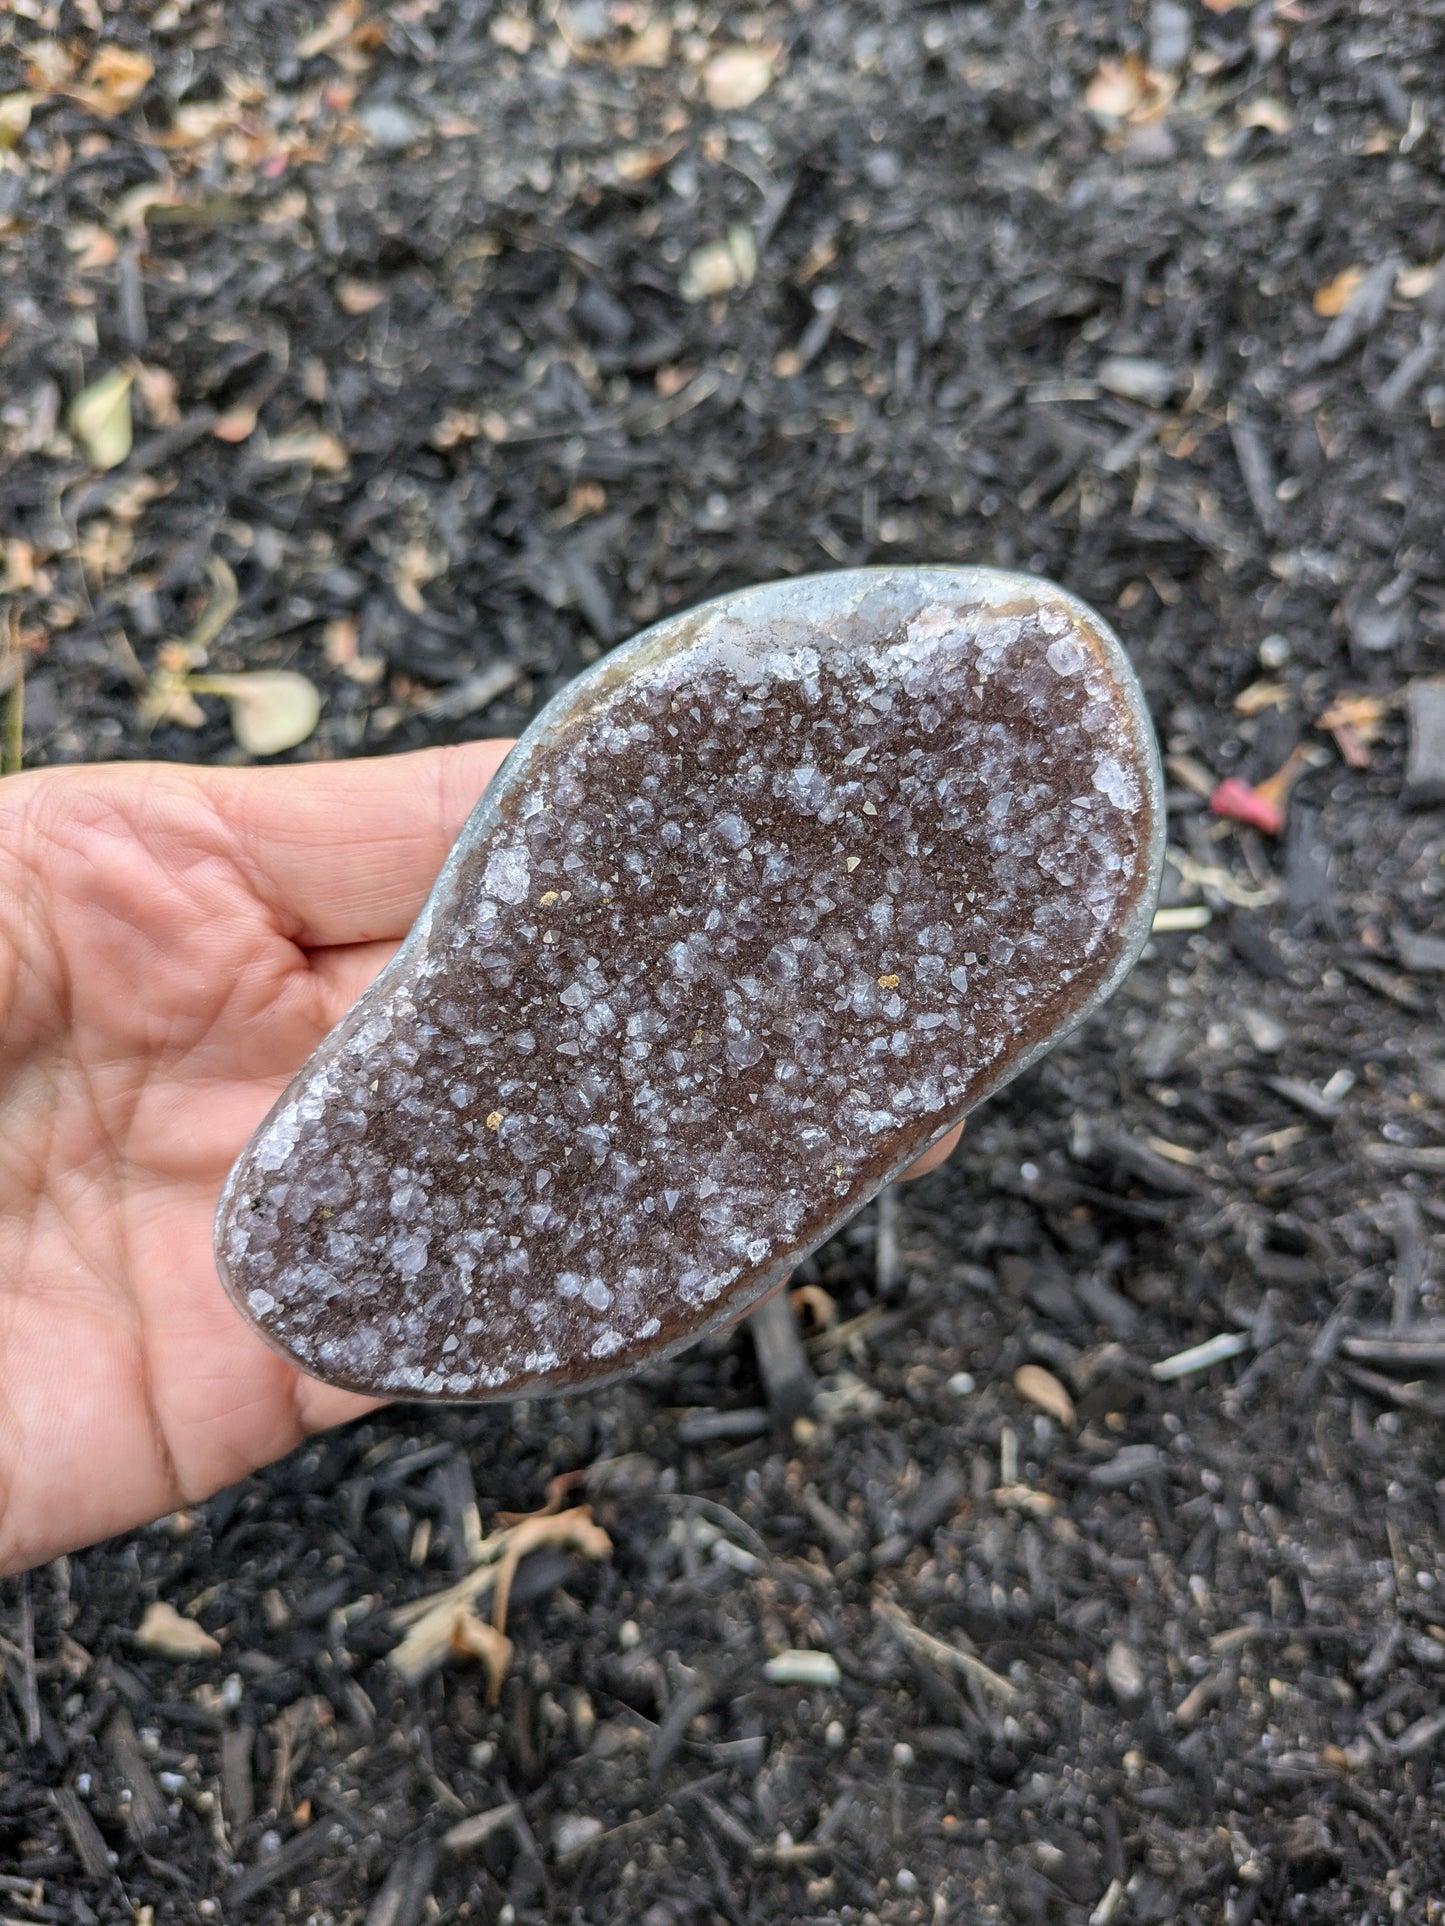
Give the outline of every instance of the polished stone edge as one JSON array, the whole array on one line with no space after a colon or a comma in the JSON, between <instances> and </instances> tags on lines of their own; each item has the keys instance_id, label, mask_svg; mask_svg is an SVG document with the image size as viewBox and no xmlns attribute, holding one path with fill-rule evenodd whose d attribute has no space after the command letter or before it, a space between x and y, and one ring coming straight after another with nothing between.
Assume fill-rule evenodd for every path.
<instances>
[{"instance_id":1,"label":"polished stone edge","mask_svg":"<svg viewBox=\"0 0 1445 1926\"><path fill-rule=\"evenodd\" d=\"M468 818L411 930L391 961L317 1048L335 1042L408 972L461 868L477 845L501 824L513 793L525 785L532 760L559 733L655 657L665 657L676 644L679 629L700 633L720 615L834 622L853 614L864 599L896 586L900 596L1004 609L1021 601L1062 608L1096 647L1129 712L1149 815L1144 874L1124 926L1116 960L1094 991L1048 1035L1013 1059L996 1079L980 1088L965 1110L950 1115L925 1142L915 1145L881 1179L864 1189L815 1241L767 1268L748 1291L737 1293L695 1329L654 1353L647 1363L658 1363L736 1322L962 1120L1073 1033L1109 999L1134 967L1150 936L1162 875L1167 826L1161 763L1153 723L1135 670L1116 633L1088 603L1045 578L979 566L915 565L824 572L735 590L664 618L616 648L561 688L528 725ZM253 1132L222 1188L216 1210L216 1262L223 1288L246 1324L295 1369L300 1362L255 1315L229 1277L219 1246L220 1225L251 1143L290 1099L309 1069L309 1057ZM569 1385L527 1380L495 1393L462 1399L407 1393L408 1402L479 1404L594 1390L638 1374L635 1362L620 1370L580 1375ZM389 1396L371 1386L332 1376L323 1381L370 1396Z\"/></svg>"}]
</instances>

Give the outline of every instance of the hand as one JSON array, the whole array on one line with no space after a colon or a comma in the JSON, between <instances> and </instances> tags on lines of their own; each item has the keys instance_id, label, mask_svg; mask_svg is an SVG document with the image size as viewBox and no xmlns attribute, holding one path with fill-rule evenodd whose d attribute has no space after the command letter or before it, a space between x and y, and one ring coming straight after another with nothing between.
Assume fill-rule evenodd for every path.
<instances>
[{"instance_id":1,"label":"hand","mask_svg":"<svg viewBox=\"0 0 1445 1926\"><path fill-rule=\"evenodd\" d=\"M386 962L412 922L452 842L510 744L489 742L379 760L235 771L152 765L71 768L7 778L0 786L0 1573L17 1570L203 1498L290 1450L307 1434L361 1414L369 1401L310 1380L263 1343L228 1303L216 1274L210 1236L218 1192L229 1166L291 1076ZM910 1173L934 1168L957 1140L954 1132Z\"/></svg>"},{"instance_id":2,"label":"hand","mask_svg":"<svg viewBox=\"0 0 1445 1926\"><path fill-rule=\"evenodd\" d=\"M205 1497L368 1405L300 1374L252 1333L224 1296L211 1254L212 1217L225 1172L288 1080L391 955L416 914L455 836L510 745L487 742L393 758L236 771L149 765L74 768L21 775L0 782L0 1572L14 1571Z\"/></svg>"}]
</instances>

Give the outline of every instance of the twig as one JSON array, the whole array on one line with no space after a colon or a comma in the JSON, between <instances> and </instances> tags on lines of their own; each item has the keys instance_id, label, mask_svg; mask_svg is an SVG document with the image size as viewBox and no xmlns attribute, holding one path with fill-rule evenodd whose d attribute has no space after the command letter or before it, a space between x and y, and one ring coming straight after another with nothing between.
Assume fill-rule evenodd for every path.
<instances>
[{"instance_id":1,"label":"twig","mask_svg":"<svg viewBox=\"0 0 1445 1926\"><path fill-rule=\"evenodd\" d=\"M8 612L5 652L0 664L0 689L8 685L4 734L0 744L0 777L21 772L23 758L24 685L24 655L20 640L20 618L18 606L13 603Z\"/></svg>"},{"instance_id":2,"label":"twig","mask_svg":"<svg viewBox=\"0 0 1445 1926\"><path fill-rule=\"evenodd\" d=\"M1408 1329L1428 1274L1428 1256L1421 1212L1418 1202L1409 1192L1401 1190L1391 1199L1388 1213L1389 1225L1395 1246L1396 1262L1392 1277L1392 1305L1390 1329L1393 1336L1402 1336Z\"/></svg>"},{"instance_id":3,"label":"twig","mask_svg":"<svg viewBox=\"0 0 1445 1926\"><path fill-rule=\"evenodd\" d=\"M895 1293L899 1282L901 1267L899 1231L899 1204L896 1186L888 1184L878 1193L875 1210L876 1218L875 1241L875 1275L879 1297L887 1299Z\"/></svg>"},{"instance_id":4,"label":"twig","mask_svg":"<svg viewBox=\"0 0 1445 1926\"><path fill-rule=\"evenodd\" d=\"M804 1414L812 1404L815 1387L814 1376L799 1333L791 1299L786 1289L777 1292L752 1311L749 1324L770 1409L781 1422L788 1423Z\"/></svg>"},{"instance_id":5,"label":"twig","mask_svg":"<svg viewBox=\"0 0 1445 1926\"><path fill-rule=\"evenodd\" d=\"M970 1652L936 1637L917 1625L898 1607L886 1601L875 1601L875 1608L900 1643L942 1669L954 1671L1006 1703L1015 1701L1018 1697L1017 1687Z\"/></svg>"},{"instance_id":6,"label":"twig","mask_svg":"<svg viewBox=\"0 0 1445 1926\"><path fill-rule=\"evenodd\" d=\"M22 1575L20 1586L20 1638L22 1658L21 1700L24 1711L26 1740L29 1745L39 1744L41 1736L41 1721L35 1661L34 1622L30 1574Z\"/></svg>"}]
</instances>

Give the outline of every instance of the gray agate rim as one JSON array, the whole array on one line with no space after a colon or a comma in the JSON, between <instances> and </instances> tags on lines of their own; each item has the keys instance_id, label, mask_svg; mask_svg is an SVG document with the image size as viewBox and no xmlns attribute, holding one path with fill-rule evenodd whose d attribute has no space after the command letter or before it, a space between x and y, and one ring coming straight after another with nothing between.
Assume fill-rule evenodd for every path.
<instances>
[{"instance_id":1,"label":"gray agate rim","mask_svg":"<svg viewBox=\"0 0 1445 1926\"><path fill-rule=\"evenodd\" d=\"M509 752L464 825L407 937L340 1024L348 1024L361 1006L386 998L395 980L406 975L474 848L501 825L506 804L527 781L534 757L651 659L669 656L690 629L697 641L722 619L743 618L751 628L775 620L820 627L868 613L867 604L904 616L928 602L952 602L971 611L1006 608L1022 601L1037 607L1051 604L1066 613L1095 649L1127 712L1149 820L1139 886L1120 930L1115 961L1087 997L1063 1016L1053 1031L1018 1053L991 1081L979 1085L965 1111L951 1115L925 1141L912 1143L896 1165L865 1186L821 1235L760 1272L753 1286L684 1335L660 1347L648 1362L658 1362L745 1315L851 1218L978 1107L1074 1032L1106 1002L1134 967L1149 939L1162 875L1166 828L1162 769L1153 725L1137 674L1116 633L1087 602L1044 577L968 565L910 565L824 572L733 590L661 619L569 681L547 702ZM244 1145L218 1199L216 1260L222 1284L247 1326L297 1369L297 1358L246 1306L221 1253L219 1232L246 1159ZM487 1402L524 1396L565 1395L575 1387L540 1381L455 1400L430 1392L409 1394L427 1402ZM247 1141L260 1134L288 1100L309 1065L303 1064ZM588 1375L574 1389L592 1391L635 1373L635 1362L613 1373Z\"/></svg>"}]
</instances>

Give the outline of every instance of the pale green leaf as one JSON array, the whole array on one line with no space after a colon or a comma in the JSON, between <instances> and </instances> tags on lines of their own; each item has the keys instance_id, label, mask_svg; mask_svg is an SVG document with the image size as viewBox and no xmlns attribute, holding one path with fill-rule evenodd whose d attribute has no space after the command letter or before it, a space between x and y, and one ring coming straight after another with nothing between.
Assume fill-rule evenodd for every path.
<instances>
[{"instance_id":1,"label":"pale green leaf","mask_svg":"<svg viewBox=\"0 0 1445 1926\"><path fill-rule=\"evenodd\" d=\"M313 733L321 714L321 696L313 683L299 672L279 670L187 677L185 686L194 693L221 695L229 701L232 731L240 747L252 756L271 756L297 746Z\"/></svg>"},{"instance_id":2,"label":"pale green leaf","mask_svg":"<svg viewBox=\"0 0 1445 1926\"><path fill-rule=\"evenodd\" d=\"M67 417L69 427L96 468L107 471L126 460L132 448L132 423L130 393L133 377L123 369L115 368L82 391L71 403Z\"/></svg>"}]
</instances>

